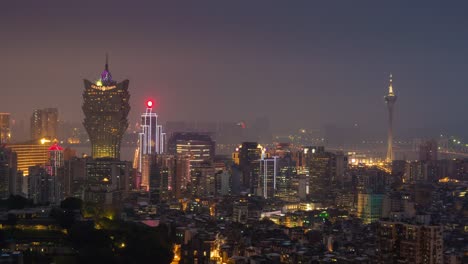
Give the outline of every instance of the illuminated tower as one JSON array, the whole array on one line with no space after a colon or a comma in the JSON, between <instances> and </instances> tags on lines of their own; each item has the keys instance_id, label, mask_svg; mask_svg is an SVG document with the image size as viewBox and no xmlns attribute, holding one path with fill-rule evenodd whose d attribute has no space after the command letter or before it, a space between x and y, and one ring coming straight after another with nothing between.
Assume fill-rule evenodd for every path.
<instances>
[{"instance_id":1,"label":"illuminated tower","mask_svg":"<svg viewBox=\"0 0 468 264\"><path fill-rule=\"evenodd\" d=\"M154 102L149 99L146 103L146 112L142 114L141 119L141 127L142 131L139 134L140 145L140 150L142 154L160 154L164 152L164 145L165 133L162 132L162 126L158 124L158 117L156 113L152 112Z\"/></svg>"},{"instance_id":2,"label":"illuminated tower","mask_svg":"<svg viewBox=\"0 0 468 264\"><path fill-rule=\"evenodd\" d=\"M389 90L388 94L384 97L388 108L389 119L388 120L388 136L387 145L388 143L386 159L387 162L391 162L394 160L393 143L393 113L394 105L397 99L397 97L394 93L392 85L392 75L390 74Z\"/></svg>"},{"instance_id":3,"label":"illuminated tower","mask_svg":"<svg viewBox=\"0 0 468 264\"><path fill-rule=\"evenodd\" d=\"M162 126L158 124L158 118L157 114L152 111L154 104L152 100L148 100L146 103L146 111L142 114L141 119L141 132L139 133L138 158L138 171L141 176L141 186L148 190L149 186L150 179L149 178L151 161L152 161L151 157L156 154L161 154L164 152L165 144L165 133L162 132Z\"/></svg>"},{"instance_id":4,"label":"illuminated tower","mask_svg":"<svg viewBox=\"0 0 468 264\"><path fill-rule=\"evenodd\" d=\"M103 157L118 159L120 158L120 146L122 138L128 126L128 121L127 117L130 110L129 100L130 96L128 90L129 80L125 80L119 83L113 80L108 68L108 61L106 56L105 70L102 73L99 80L94 83L84 79L85 90L83 94L83 98L84 102L82 107L85 117L83 124L88 133L92 148L92 158L105 158Z\"/></svg>"}]
</instances>

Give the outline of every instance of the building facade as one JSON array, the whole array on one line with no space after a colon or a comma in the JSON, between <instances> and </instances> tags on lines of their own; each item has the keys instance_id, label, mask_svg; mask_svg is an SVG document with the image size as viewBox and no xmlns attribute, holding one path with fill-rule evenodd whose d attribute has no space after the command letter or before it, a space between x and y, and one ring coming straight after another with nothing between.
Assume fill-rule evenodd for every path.
<instances>
[{"instance_id":1,"label":"building facade","mask_svg":"<svg viewBox=\"0 0 468 264\"><path fill-rule=\"evenodd\" d=\"M82 108L85 116L84 125L92 145L92 158L107 158L120 159L120 147L123 135L128 127L128 121L127 117L130 110L129 100L130 96L128 91L129 79L119 83L113 80L108 68L108 64L106 59L105 69L102 73L99 80L94 83L84 79L85 90L83 94L83 104Z\"/></svg>"},{"instance_id":2,"label":"building facade","mask_svg":"<svg viewBox=\"0 0 468 264\"><path fill-rule=\"evenodd\" d=\"M150 187L150 170L151 164L155 159L155 155L164 153L165 147L165 134L162 129L162 125L158 125L158 115L153 110L154 103L151 99L146 102L146 110L141 117L141 132L139 133L138 148L136 153L138 157L136 157L138 173L141 180L139 181L141 188L148 191Z\"/></svg>"},{"instance_id":3,"label":"building facade","mask_svg":"<svg viewBox=\"0 0 468 264\"><path fill-rule=\"evenodd\" d=\"M37 141L44 138L51 140L57 139L58 117L58 108L46 108L44 109L38 109L34 110L31 119L30 128L31 136L31 140Z\"/></svg>"}]
</instances>

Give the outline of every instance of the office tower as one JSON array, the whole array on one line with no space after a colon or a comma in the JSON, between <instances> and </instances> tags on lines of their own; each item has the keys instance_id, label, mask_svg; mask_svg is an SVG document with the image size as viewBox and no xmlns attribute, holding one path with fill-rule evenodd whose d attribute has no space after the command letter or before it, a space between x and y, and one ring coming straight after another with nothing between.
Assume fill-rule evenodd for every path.
<instances>
[{"instance_id":1,"label":"office tower","mask_svg":"<svg viewBox=\"0 0 468 264\"><path fill-rule=\"evenodd\" d=\"M48 150L50 145L43 141L43 144L10 144L6 146L13 151L17 153L18 169L20 171L22 171L23 175L27 175L29 167L39 165L45 166L48 161Z\"/></svg>"},{"instance_id":2,"label":"office tower","mask_svg":"<svg viewBox=\"0 0 468 264\"><path fill-rule=\"evenodd\" d=\"M31 119L31 124L30 128L31 134L31 140L36 141L45 138L51 140L57 139L58 114L58 108L46 108L44 109L38 109L34 110Z\"/></svg>"},{"instance_id":3,"label":"office tower","mask_svg":"<svg viewBox=\"0 0 468 264\"><path fill-rule=\"evenodd\" d=\"M359 218L361 218L364 223L368 224L379 220L382 215L383 202L384 196L383 194L376 194L371 192L367 193L363 192L358 194L358 203L357 214Z\"/></svg>"},{"instance_id":4,"label":"office tower","mask_svg":"<svg viewBox=\"0 0 468 264\"><path fill-rule=\"evenodd\" d=\"M444 248L443 244L443 227L439 225L433 225L426 222L415 221L411 222L381 221L379 224L377 236L378 240L378 253L376 263L395 263L434 264L443 263L443 252Z\"/></svg>"},{"instance_id":5,"label":"office tower","mask_svg":"<svg viewBox=\"0 0 468 264\"><path fill-rule=\"evenodd\" d=\"M419 159L420 161L433 162L437 161L438 147L437 141L435 140L427 140L420 144L419 149Z\"/></svg>"},{"instance_id":6,"label":"office tower","mask_svg":"<svg viewBox=\"0 0 468 264\"><path fill-rule=\"evenodd\" d=\"M146 103L146 111L142 114L141 119L141 131L139 134L138 147L137 156L138 154L137 163L138 172L141 178L141 182L140 186L145 190L149 190L150 181L149 177L151 161L156 154L163 154L165 147L165 133L162 132L162 126L158 124L158 118L157 114L153 112L153 101L149 99Z\"/></svg>"},{"instance_id":7,"label":"office tower","mask_svg":"<svg viewBox=\"0 0 468 264\"><path fill-rule=\"evenodd\" d=\"M296 166L296 162L297 161L293 160L292 153L288 152L284 154L281 154L277 159L277 167L276 186L275 197L288 202L299 202L300 197L298 195L300 187L306 187L304 186L299 186L299 182L298 171ZM274 153L278 155L278 152Z\"/></svg>"},{"instance_id":8,"label":"office tower","mask_svg":"<svg viewBox=\"0 0 468 264\"><path fill-rule=\"evenodd\" d=\"M85 117L83 123L91 141L93 158L109 158L120 159L120 147L122 138L128 126L128 121L127 117L130 110L129 100L130 96L128 91L129 79L119 83L113 80L109 70L107 58L105 68L101 75L99 80L94 83L85 79L84 82L85 89L83 95L84 102L82 107Z\"/></svg>"},{"instance_id":9,"label":"office tower","mask_svg":"<svg viewBox=\"0 0 468 264\"><path fill-rule=\"evenodd\" d=\"M264 197L265 199L274 197L276 193L276 184L278 168L277 158L279 158L275 156L271 158L267 158L263 150L262 156L260 161L259 176L259 183L257 195Z\"/></svg>"},{"instance_id":10,"label":"office tower","mask_svg":"<svg viewBox=\"0 0 468 264\"><path fill-rule=\"evenodd\" d=\"M169 154L183 156L188 156L190 160L190 164L193 166L206 162L212 162L215 154L215 143L210 136L205 134L197 133L175 132L170 138L168 142L168 150Z\"/></svg>"},{"instance_id":11,"label":"office tower","mask_svg":"<svg viewBox=\"0 0 468 264\"><path fill-rule=\"evenodd\" d=\"M9 143L11 139L10 117L10 113L0 113L0 144L2 144Z\"/></svg>"},{"instance_id":12,"label":"office tower","mask_svg":"<svg viewBox=\"0 0 468 264\"><path fill-rule=\"evenodd\" d=\"M231 192L231 174L227 171L223 171L221 172L216 174L216 194L222 196L229 195Z\"/></svg>"},{"instance_id":13,"label":"office tower","mask_svg":"<svg viewBox=\"0 0 468 264\"><path fill-rule=\"evenodd\" d=\"M17 156L15 152L10 149L0 145L0 198L8 198L10 194L16 194L16 189L17 167Z\"/></svg>"},{"instance_id":14,"label":"office tower","mask_svg":"<svg viewBox=\"0 0 468 264\"><path fill-rule=\"evenodd\" d=\"M238 154L239 168L242 174L241 182L241 186L242 190L249 190L250 193L255 193L255 189L258 185L259 165L259 160L260 160L263 148L261 145L256 142L243 142L236 151Z\"/></svg>"},{"instance_id":15,"label":"office tower","mask_svg":"<svg viewBox=\"0 0 468 264\"><path fill-rule=\"evenodd\" d=\"M209 196L215 196L215 189L216 185L215 178L215 170L212 163L208 162L204 162L206 163L197 164L191 167L191 171L190 190L192 195L200 197Z\"/></svg>"},{"instance_id":16,"label":"office tower","mask_svg":"<svg viewBox=\"0 0 468 264\"><path fill-rule=\"evenodd\" d=\"M388 93L385 97L385 101L387 105L388 111L388 134L387 145L387 149L386 162L390 162L394 160L393 144L393 117L394 105L397 99L397 97L394 93L392 85L392 75L390 74L389 92Z\"/></svg>"},{"instance_id":17,"label":"office tower","mask_svg":"<svg viewBox=\"0 0 468 264\"><path fill-rule=\"evenodd\" d=\"M317 196L321 196L329 194L328 190L335 184L336 184L337 174L342 172L345 170L342 168L338 169L337 165L342 166L347 166L344 162L337 163L337 155L330 152L326 152L324 147L320 146L317 147L314 146L310 147L304 147L305 160L304 164L309 174L310 184L309 182L310 194Z\"/></svg>"}]
</instances>

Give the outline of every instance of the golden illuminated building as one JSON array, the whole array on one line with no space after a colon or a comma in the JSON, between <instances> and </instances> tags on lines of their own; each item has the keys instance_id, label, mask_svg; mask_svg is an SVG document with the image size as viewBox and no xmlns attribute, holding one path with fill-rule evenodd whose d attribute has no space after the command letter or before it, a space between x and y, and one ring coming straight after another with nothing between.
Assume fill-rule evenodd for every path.
<instances>
[{"instance_id":1,"label":"golden illuminated building","mask_svg":"<svg viewBox=\"0 0 468 264\"><path fill-rule=\"evenodd\" d=\"M6 146L11 149L17 153L17 168L23 172L23 176L27 175L29 167L40 165L45 165L48 161L48 150L50 145L45 143L43 144L10 144Z\"/></svg>"},{"instance_id":2,"label":"golden illuminated building","mask_svg":"<svg viewBox=\"0 0 468 264\"><path fill-rule=\"evenodd\" d=\"M102 72L101 77L95 84L84 79L85 90L83 94L84 102L82 108L85 116L84 125L92 145L92 158L109 158L120 159L120 147L122 138L128 126L128 121L127 117L130 110L129 100L130 96L128 91L129 79L119 83L113 81L108 68L107 58L104 72Z\"/></svg>"}]
</instances>

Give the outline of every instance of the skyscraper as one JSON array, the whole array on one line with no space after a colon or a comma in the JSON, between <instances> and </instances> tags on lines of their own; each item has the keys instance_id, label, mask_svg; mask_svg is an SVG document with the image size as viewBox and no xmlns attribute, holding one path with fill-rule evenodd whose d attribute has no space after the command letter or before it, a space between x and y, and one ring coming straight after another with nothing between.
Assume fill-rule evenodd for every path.
<instances>
[{"instance_id":1,"label":"skyscraper","mask_svg":"<svg viewBox=\"0 0 468 264\"><path fill-rule=\"evenodd\" d=\"M390 74L389 92L388 93L384 98L388 108L388 136L387 145L388 145L387 149L386 162L390 162L394 160L393 144L393 111L394 105L397 99L396 95L394 93L392 85L392 75Z\"/></svg>"},{"instance_id":2,"label":"skyscraper","mask_svg":"<svg viewBox=\"0 0 468 264\"><path fill-rule=\"evenodd\" d=\"M31 119L31 140L37 140L45 138L52 140L57 139L58 112L58 108L47 108L43 109L38 109L34 110Z\"/></svg>"},{"instance_id":3,"label":"skyscraper","mask_svg":"<svg viewBox=\"0 0 468 264\"><path fill-rule=\"evenodd\" d=\"M215 143L210 136L205 134L199 133L193 133L177 132L172 135L168 142L168 150L169 154L189 157L191 166L196 166L205 162L212 162L215 155Z\"/></svg>"},{"instance_id":4,"label":"skyscraper","mask_svg":"<svg viewBox=\"0 0 468 264\"><path fill-rule=\"evenodd\" d=\"M0 144L9 143L10 139L11 139L10 120L10 113L0 113Z\"/></svg>"},{"instance_id":5,"label":"skyscraper","mask_svg":"<svg viewBox=\"0 0 468 264\"><path fill-rule=\"evenodd\" d=\"M238 154L239 167L242 173L241 183L243 190L248 189L251 194L255 193L254 190L258 185L259 167L260 169L259 163L261 156L263 148L261 145L256 142L243 142L236 151Z\"/></svg>"},{"instance_id":6,"label":"skyscraper","mask_svg":"<svg viewBox=\"0 0 468 264\"><path fill-rule=\"evenodd\" d=\"M166 134L162 132L162 126L158 124L158 115L152 111L153 107L153 101L149 99L146 103L146 112L142 114L141 119L141 127L142 131L139 133L139 137L140 143L139 143L141 154L160 154L164 152L165 144L165 136Z\"/></svg>"},{"instance_id":7,"label":"skyscraper","mask_svg":"<svg viewBox=\"0 0 468 264\"><path fill-rule=\"evenodd\" d=\"M92 147L92 158L103 158L103 157L118 159L120 158L120 148L122 137L128 126L128 121L127 117L130 110L129 100L130 96L128 90L129 80L125 80L119 83L113 80L108 67L108 61L106 57L105 68L101 75L99 80L94 83L85 79L84 81L85 89L83 96L84 103L82 107L85 117L83 125L87 131Z\"/></svg>"},{"instance_id":8,"label":"skyscraper","mask_svg":"<svg viewBox=\"0 0 468 264\"><path fill-rule=\"evenodd\" d=\"M138 156L137 160L138 164L137 165L138 171L141 176L141 186L148 191L150 183L150 169L151 163L154 159L154 155L163 153L165 146L165 136L166 134L162 132L162 126L158 124L158 118L157 114L153 112L153 101L149 99L146 103L146 111L142 114L141 119L141 132L139 133L138 148L137 154Z\"/></svg>"},{"instance_id":9,"label":"skyscraper","mask_svg":"<svg viewBox=\"0 0 468 264\"><path fill-rule=\"evenodd\" d=\"M278 157L276 156L267 159L266 155L265 150L262 150L261 161L260 159L259 178L259 182L258 191L257 195L262 196L266 199L269 198L273 198L276 192L276 184L278 168L277 161Z\"/></svg>"}]
</instances>

